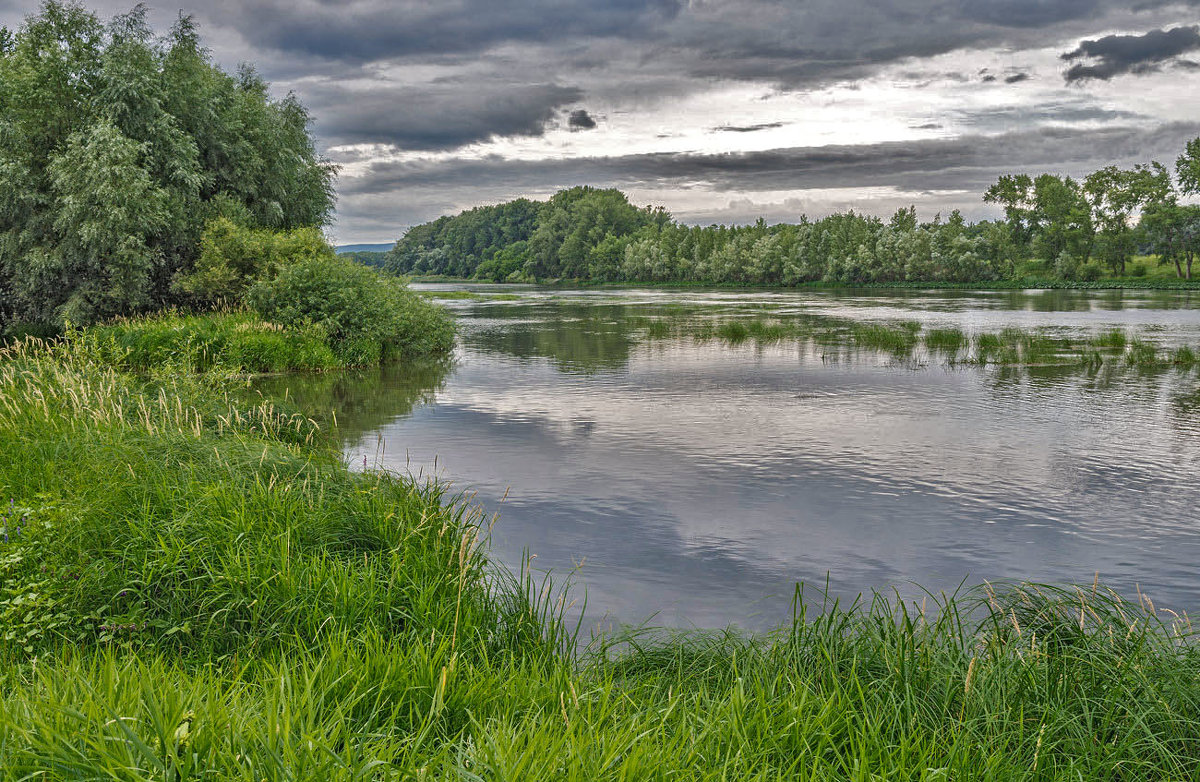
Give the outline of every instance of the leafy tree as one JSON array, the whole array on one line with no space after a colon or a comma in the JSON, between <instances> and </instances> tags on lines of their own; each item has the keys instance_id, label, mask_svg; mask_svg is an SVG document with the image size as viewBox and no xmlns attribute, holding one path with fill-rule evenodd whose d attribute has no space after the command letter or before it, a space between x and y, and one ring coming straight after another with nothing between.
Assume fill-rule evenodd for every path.
<instances>
[{"instance_id":1,"label":"leafy tree","mask_svg":"<svg viewBox=\"0 0 1200 782\"><path fill-rule=\"evenodd\" d=\"M214 66L200 45L192 20L182 17L165 39L155 37L140 6L106 24L77 4L49 0L14 34L0 35L0 283L11 318L45 322L88 321L162 306L177 301L172 279L189 272L199 253L200 236L208 219L231 215L251 227L290 229L326 223L332 211L332 167L318 157L308 127L308 115L295 99L271 100L265 83L248 70L232 77Z\"/></svg>"},{"instance_id":2,"label":"leafy tree","mask_svg":"<svg viewBox=\"0 0 1200 782\"><path fill-rule=\"evenodd\" d=\"M1075 259L1075 269L1089 260L1094 242L1094 232L1090 207L1079 184L1069 177L1064 178L1051 174L1042 174L1034 179L1032 220L1036 227L1032 242L1036 255L1044 260L1058 264L1064 254Z\"/></svg>"},{"instance_id":3,"label":"leafy tree","mask_svg":"<svg viewBox=\"0 0 1200 782\"><path fill-rule=\"evenodd\" d=\"M1184 153L1176 161L1176 171L1181 190L1185 193L1193 195L1200 195L1200 137L1187 143Z\"/></svg>"},{"instance_id":4,"label":"leafy tree","mask_svg":"<svg viewBox=\"0 0 1200 782\"><path fill-rule=\"evenodd\" d=\"M1102 258L1114 273L1125 275L1127 261L1136 249L1130 223L1132 214L1140 206L1161 192L1166 171L1161 165L1155 163L1150 166L1137 166L1133 169L1125 170L1110 166L1088 175L1082 188L1088 197L1094 222L1097 227L1101 243Z\"/></svg>"},{"instance_id":5,"label":"leafy tree","mask_svg":"<svg viewBox=\"0 0 1200 782\"><path fill-rule=\"evenodd\" d=\"M985 192L984 201L988 203L996 203L1003 206L1007 223L1009 228L1008 259L1012 265L1027 254L1034 227L1033 180L1026 174L1002 175L994 185Z\"/></svg>"}]
</instances>

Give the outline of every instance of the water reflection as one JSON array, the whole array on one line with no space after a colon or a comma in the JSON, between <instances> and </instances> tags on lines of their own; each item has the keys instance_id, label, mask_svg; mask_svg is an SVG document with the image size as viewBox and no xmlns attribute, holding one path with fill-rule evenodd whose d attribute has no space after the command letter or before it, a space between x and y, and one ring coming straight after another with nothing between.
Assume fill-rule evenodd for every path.
<instances>
[{"instance_id":1,"label":"water reflection","mask_svg":"<svg viewBox=\"0 0 1200 782\"><path fill-rule=\"evenodd\" d=\"M1002 327L1016 321L1077 331L1163 326L1162 339L1200 343L1200 321L1189 294L1132 292L937 293L797 294L661 291L546 293L532 288L523 300L455 302L463 336L453 369L392 368L374 373L271 381L306 407L336 409L348 458L428 474L434 469L501 515L493 540L495 557L514 566L527 548L542 568L577 571L593 616L682 625L768 627L783 620L795 581L825 582L840 596L915 582L937 590L1000 577L1089 582L1095 572L1119 588L1139 584L1161 604L1187 609L1200 606L1194 563L1200 558L1199 504L1200 406L1195 372L1169 368L1143 372L1120 366L954 368L933 357L919 362L806 342L731 345L680 338L647 339L647 324L664 315L704 317L738 311L837 313Z\"/></svg>"},{"instance_id":2,"label":"water reflection","mask_svg":"<svg viewBox=\"0 0 1200 782\"><path fill-rule=\"evenodd\" d=\"M415 406L433 403L453 366L453 361L448 359L417 362L341 372L295 374L268 376L255 382L255 390L267 396L293 406L320 422L328 424L345 445L355 443L366 433L410 414Z\"/></svg>"}]
</instances>

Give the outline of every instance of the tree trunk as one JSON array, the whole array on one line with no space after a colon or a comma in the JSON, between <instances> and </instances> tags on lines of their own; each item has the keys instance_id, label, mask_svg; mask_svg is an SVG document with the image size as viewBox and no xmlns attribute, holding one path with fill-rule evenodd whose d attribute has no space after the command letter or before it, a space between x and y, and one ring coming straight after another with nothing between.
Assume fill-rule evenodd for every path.
<instances>
[{"instance_id":1,"label":"tree trunk","mask_svg":"<svg viewBox=\"0 0 1200 782\"><path fill-rule=\"evenodd\" d=\"M1194 258L1194 251L1188 251L1186 258L1186 278L1190 280L1192 277L1192 266Z\"/></svg>"}]
</instances>

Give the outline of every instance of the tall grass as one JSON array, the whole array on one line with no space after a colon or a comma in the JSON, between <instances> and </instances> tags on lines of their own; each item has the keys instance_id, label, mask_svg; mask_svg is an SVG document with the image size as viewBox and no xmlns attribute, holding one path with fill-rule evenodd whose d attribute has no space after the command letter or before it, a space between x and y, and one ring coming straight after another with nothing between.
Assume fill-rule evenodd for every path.
<instances>
[{"instance_id":1,"label":"tall grass","mask_svg":"<svg viewBox=\"0 0 1200 782\"><path fill-rule=\"evenodd\" d=\"M575 629L563 624L564 597L527 573L507 577L489 564L482 544L490 521L440 488L381 473L349 473L324 432L305 415L266 402L249 408L205 375L141 380L105 364L75 341L49 348L27 343L0 353L0 677L0 779L260 780L1005 779L1192 779L1200 775L1200 654L1191 625L1141 597L1129 602L1095 584L1074 589L1023 585L987 587L922 606L881 595L845 607L798 593L794 620L773 634L627 632L577 647Z\"/></svg>"},{"instance_id":2,"label":"tall grass","mask_svg":"<svg viewBox=\"0 0 1200 782\"><path fill-rule=\"evenodd\" d=\"M388 344L375 340L363 339L340 341L331 339L324 328L313 324L289 328L270 323L247 310L196 315L173 312L119 320L81 332L69 333L67 339L87 342L91 350L101 352L104 361L115 366L138 370L163 369L173 372L200 372L275 373L291 371L316 371L378 364L383 360L414 357L394 355ZM440 309L413 313L412 319L431 318L437 320L429 328L450 329ZM444 345L439 340L435 352L444 351ZM420 322L412 324L414 329L421 330Z\"/></svg>"}]
</instances>

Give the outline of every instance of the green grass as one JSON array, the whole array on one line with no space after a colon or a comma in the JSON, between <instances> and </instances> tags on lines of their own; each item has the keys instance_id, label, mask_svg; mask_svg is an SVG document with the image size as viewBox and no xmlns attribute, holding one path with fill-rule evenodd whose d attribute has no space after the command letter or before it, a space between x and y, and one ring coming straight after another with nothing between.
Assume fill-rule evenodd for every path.
<instances>
[{"instance_id":1,"label":"green grass","mask_svg":"<svg viewBox=\"0 0 1200 782\"><path fill-rule=\"evenodd\" d=\"M512 294L457 290L420 290L416 292L427 298L435 300L460 300L483 301L514 301L525 298L517 294Z\"/></svg>"},{"instance_id":2,"label":"green grass","mask_svg":"<svg viewBox=\"0 0 1200 782\"><path fill-rule=\"evenodd\" d=\"M911 352L918 342L917 330L921 327L917 323L915 328L907 324L896 325L876 323L853 323L850 328L851 336L855 345L866 348L874 349L899 355L906 355Z\"/></svg>"},{"instance_id":3,"label":"green grass","mask_svg":"<svg viewBox=\"0 0 1200 782\"><path fill-rule=\"evenodd\" d=\"M961 330L953 328L931 329L924 333L924 342L927 348L932 351L954 354L965 348L969 345L969 339Z\"/></svg>"},{"instance_id":4,"label":"green grass","mask_svg":"<svg viewBox=\"0 0 1200 782\"><path fill-rule=\"evenodd\" d=\"M343 343L331 340L323 329L317 326L286 328L266 322L251 312L235 311L220 313L192 314L173 312L120 320L66 336L70 340L86 342L98 359L115 366L143 371L192 372L274 373L293 371L319 371L377 364L381 361L401 357L383 343L363 344L362 340ZM440 309L423 317L445 318ZM430 325L428 329L441 328L441 323ZM413 328L424 329L417 322Z\"/></svg>"},{"instance_id":5,"label":"green grass","mask_svg":"<svg viewBox=\"0 0 1200 782\"><path fill-rule=\"evenodd\" d=\"M48 349L24 344L0 357L0 620L0 780L46 779L165 780L739 780L1192 779L1200 775L1200 653L1191 626L1140 597L1126 602L1096 584L1077 589L1013 585L974 590L923 607L881 596L846 607L798 593L795 619L770 635L750 637L735 632L624 633L577 648L556 588L498 574L480 544L486 520L456 498L397 476L348 472L326 433L304 414L263 400L256 404L209 376L138 378L106 365L77 341Z\"/></svg>"}]
</instances>

